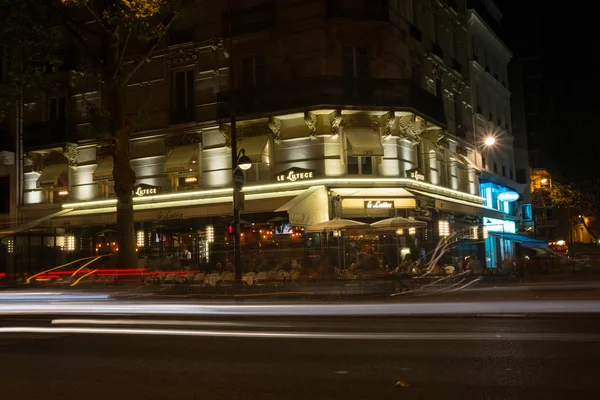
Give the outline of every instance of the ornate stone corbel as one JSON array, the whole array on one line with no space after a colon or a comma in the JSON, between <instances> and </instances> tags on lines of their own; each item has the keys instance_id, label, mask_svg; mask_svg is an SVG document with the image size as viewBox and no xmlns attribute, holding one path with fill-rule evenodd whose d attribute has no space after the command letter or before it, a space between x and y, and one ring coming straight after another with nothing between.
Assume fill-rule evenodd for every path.
<instances>
[{"instance_id":1,"label":"ornate stone corbel","mask_svg":"<svg viewBox=\"0 0 600 400\"><path fill-rule=\"evenodd\" d=\"M200 132L186 132L181 138L181 144L184 145L192 144L196 144L201 142L201 137L202 133Z\"/></svg>"},{"instance_id":2,"label":"ornate stone corbel","mask_svg":"<svg viewBox=\"0 0 600 400\"><path fill-rule=\"evenodd\" d=\"M282 142L281 137L281 131L282 123L280 119L274 117L270 117L268 122L268 126L271 131L274 143L276 144L280 144Z\"/></svg>"},{"instance_id":3,"label":"ornate stone corbel","mask_svg":"<svg viewBox=\"0 0 600 400\"><path fill-rule=\"evenodd\" d=\"M422 123L418 122L414 114L406 114L397 118L399 124L399 128L400 137L408 141L413 144L419 143L421 134L424 130L424 127L422 130Z\"/></svg>"},{"instance_id":4,"label":"ornate stone corbel","mask_svg":"<svg viewBox=\"0 0 600 400\"><path fill-rule=\"evenodd\" d=\"M336 137L339 136L339 132L342 122L342 117L341 110L336 110L329 115L329 119L331 126L331 128L332 136Z\"/></svg>"},{"instance_id":5,"label":"ornate stone corbel","mask_svg":"<svg viewBox=\"0 0 600 400\"><path fill-rule=\"evenodd\" d=\"M315 113L308 111L307 110L304 114L304 120L309 130L311 140L316 140L317 138L317 117Z\"/></svg>"},{"instance_id":6,"label":"ornate stone corbel","mask_svg":"<svg viewBox=\"0 0 600 400\"><path fill-rule=\"evenodd\" d=\"M444 134L443 130L440 129L438 133L437 131L438 136L435 142L437 147L447 149L449 148L449 142L446 135Z\"/></svg>"},{"instance_id":7,"label":"ornate stone corbel","mask_svg":"<svg viewBox=\"0 0 600 400\"><path fill-rule=\"evenodd\" d=\"M457 146L457 152L458 154L463 156L468 157L468 151L466 147L462 146Z\"/></svg>"},{"instance_id":8,"label":"ornate stone corbel","mask_svg":"<svg viewBox=\"0 0 600 400\"><path fill-rule=\"evenodd\" d=\"M394 124L395 126L396 120L395 114L392 110L392 112L388 113L388 117L383 127L382 132L382 139L385 140L389 140L392 136L393 130Z\"/></svg>"},{"instance_id":9,"label":"ornate stone corbel","mask_svg":"<svg viewBox=\"0 0 600 400\"><path fill-rule=\"evenodd\" d=\"M72 167L77 166L77 148L73 146L64 146L63 149L63 156L67 159L68 163L68 165Z\"/></svg>"},{"instance_id":10,"label":"ornate stone corbel","mask_svg":"<svg viewBox=\"0 0 600 400\"><path fill-rule=\"evenodd\" d=\"M219 126L219 130L222 136L224 137L225 141L225 146L227 147L231 147L231 128L227 125L226 125L222 123Z\"/></svg>"},{"instance_id":11,"label":"ornate stone corbel","mask_svg":"<svg viewBox=\"0 0 600 400\"><path fill-rule=\"evenodd\" d=\"M13 165L15 161L15 155L13 152L5 151L0 151L0 165Z\"/></svg>"},{"instance_id":12,"label":"ornate stone corbel","mask_svg":"<svg viewBox=\"0 0 600 400\"><path fill-rule=\"evenodd\" d=\"M456 93L457 93L461 94L465 87L465 83L459 78L456 75L452 74L452 90Z\"/></svg>"},{"instance_id":13,"label":"ornate stone corbel","mask_svg":"<svg viewBox=\"0 0 600 400\"><path fill-rule=\"evenodd\" d=\"M437 63L433 63L432 70L433 75L437 78L439 79L443 79L444 73L446 70L446 69Z\"/></svg>"}]
</instances>

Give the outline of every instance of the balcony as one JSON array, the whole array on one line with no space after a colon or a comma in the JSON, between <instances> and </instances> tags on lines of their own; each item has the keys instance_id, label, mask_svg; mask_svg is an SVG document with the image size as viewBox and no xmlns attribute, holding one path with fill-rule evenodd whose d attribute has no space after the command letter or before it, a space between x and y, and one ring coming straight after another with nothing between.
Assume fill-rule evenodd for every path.
<instances>
[{"instance_id":1,"label":"balcony","mask_svg":"<svg viewBox=\"0 0 600 400\"><path fill-rule=\"evenodd\" d=\"M349 108L367 108L380 107L388 109L406 109L413 110L443 126L445 125L443 102L439 99L425 90L413 84L408 80L394 79L361 79L326 76L320 76L286 82L270 86L259 86L236 91L236 114L240 117L260 116L284 112L303 111L307 109L348 107ZM220 92L217 97L217 114L219 119L224 120L228 119L230 115L229 103L231 96L231 92Z\"/></svg>"},{"instance_id":2,"label":"balcony","mask_svg":"<svg viewBox=\"0 0 600 400\"><path fill-rule=\"evenodd\" d=\"M44 122L35 124L25 125L23 131L23 146L25 151L31 151L61 147L70 144L76 144L77 142L74 129L71 129L67 120L62 119Z\"/></svg>"},{"instance_id":3,"label":"balcony","mask_svg":"<svg viewBox=\"0 0 600 400\"><path fill-rule=\"evenodd\" d=\"M389 21L389 4L388 0L370 0L362 2L351 1L339 0L327 0L327 14L328 18L338 18L358 20L369 21Z\"/></svg>"}]
</instances>

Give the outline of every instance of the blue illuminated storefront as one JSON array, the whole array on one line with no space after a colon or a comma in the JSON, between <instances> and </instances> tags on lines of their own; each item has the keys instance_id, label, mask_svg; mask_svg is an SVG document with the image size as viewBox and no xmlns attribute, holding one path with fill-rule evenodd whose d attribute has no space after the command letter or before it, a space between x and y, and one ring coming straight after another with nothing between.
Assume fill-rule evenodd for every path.
<instances>
[{"instance_id":1,"label":"blue illuminated storefront","mask_svg":"<svg viewBox=\"0 0 600 400\"><path fill-rule=\"evenodd\" d=\"M515 258L515 241L509 238L513 238L517 231L517 201L520 197L517 191L510 187L484 179L480 179L480 193L481 197L485 198L485 206L492 209L499 211L505 215L503 219L483 217L485 251L485 260L487 268L496 268L501 265L505 258L511 260Z\"/></svg>"}]
</instances>

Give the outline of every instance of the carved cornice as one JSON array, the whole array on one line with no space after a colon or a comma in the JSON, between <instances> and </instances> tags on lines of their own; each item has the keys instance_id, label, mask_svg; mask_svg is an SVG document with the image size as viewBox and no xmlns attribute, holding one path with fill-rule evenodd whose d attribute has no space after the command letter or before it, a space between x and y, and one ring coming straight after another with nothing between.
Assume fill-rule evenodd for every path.
<instances>
[{"instance_id":1,"label":"carved cornice","mask_svg":"<svg viewBox=\"0 0 600 400\"><path fill-rule=\"evenodd\" d=\"M385 123L383 124L383 128L381 133L384 140L389 140L392 136L393 131L396 120L395 114L393 111L388 113L381 118L385 118Z\"/></svg>"},{"instance_id":2,"label":"carved cornice","mask_svg":"<svg viewBox=\"0 0 600 400\"><path fill-rule=\"evenodd\" d=\"M167 67L174 68L192 65L196 64L198 57L195 51L185 51L181 49L176 53L167 57L166 60Z\"/></svg>"},{"instance_id":3,"label":"carved cornice","mask_svg":"<svg viewBox=\"0 0 600 400\"><path fill-rule=\"evenodd\" d=\"M274 143L276 144L280 144L282 140L281 139L281 133L282 123L280 119L274 117L270 117L268 122L268 126L271 131Z\"/></svg>"},{"instance_id":4,"label":"carved cornice","mask_svg":"<svg viewBox=\"0 0 600 400\"><path fill-rule=\"evenodd\" d=\"M457 152L458 154L463 156L468 157L468 149L466 147L462 146L457 146Z\"/></svg>"},{"instance_id":5,"label":"carved cornice","mask_svg":"<svg viewBox=\"0 0 600 400\"><path fill-rule=\"evenodd\" d=\"M420 142L420 135L425 131L426 125L421 118L417 117L413 114L408 114L397 118L399 126L399 130L400 138L408 141L412 143L412 144L416 144Z\"/></svg>"},{"instance_id":6,"label":"carved cornice","mask_svg":"<svg viewBox=\"0 0 600 400\"><path fill-rule=\"evenodd\" d=\"M15 154L12 152L4 151L0 151L0 165L13 165L15 162Z\"/></svg>"},{"instance_id":7,"label":"carved cornice","mask_svg":"<svg viewBox=\"0 0 600 400\"><path fill-rule=\"evenodd\" d=\"M308 111L304 113L304 120L309 130L311 140L316 140L317 138L317 118L316 114L310 111Z\"/></svg>"}]
</instances>

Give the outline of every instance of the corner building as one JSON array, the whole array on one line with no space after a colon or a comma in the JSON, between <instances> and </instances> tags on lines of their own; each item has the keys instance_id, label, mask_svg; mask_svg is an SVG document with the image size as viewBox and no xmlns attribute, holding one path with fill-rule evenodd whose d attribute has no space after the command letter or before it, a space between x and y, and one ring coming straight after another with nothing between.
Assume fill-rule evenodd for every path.
<instances>
[{"instance_id":1,"label":"corner building","mask_svg":"<svg viewBox=\"0 0 600 400\"><path fill-rule=\"evenodd\" d=\"M287 220L298 241L308 245L301 235L302 227L339 217L371 222L396 215L427 221L429 228L402 239L423 254L438 237L466 229L476 236L484 217L507 220L507 214L486 206L478 185L482 167L473 132L466 1L369 0L233 1L231 19L224 1L205 1L205 12L187 16L177 22L160 48L134 78L127 94L128 115L135 131L131 139L131 164L137 176L134 205L139 252L151 259L177 253L183 244L192 248L196 263L203 257L216 262L217 249L227 250L226 224L231 222L232 202L231 139L230 116L234 99L239 145L254 164L246 173L244 210L246 254L267 248L274 230L257 228L277 218ZM15 230L0 240L13 246L7 262L16 271L43 268L42 261L28 258L24 249L53 249L43 261L51 265L65 258L112 252L111 227L116 221L110 142L96 139L89 109L100 97L93 87L67 86L65 73L65 86L26 105L25 118L24 206ZM65 51L76 65L77 53L65 42ZM233 48L228 48L231 29Z\"/></svg>"}]
</instances>

